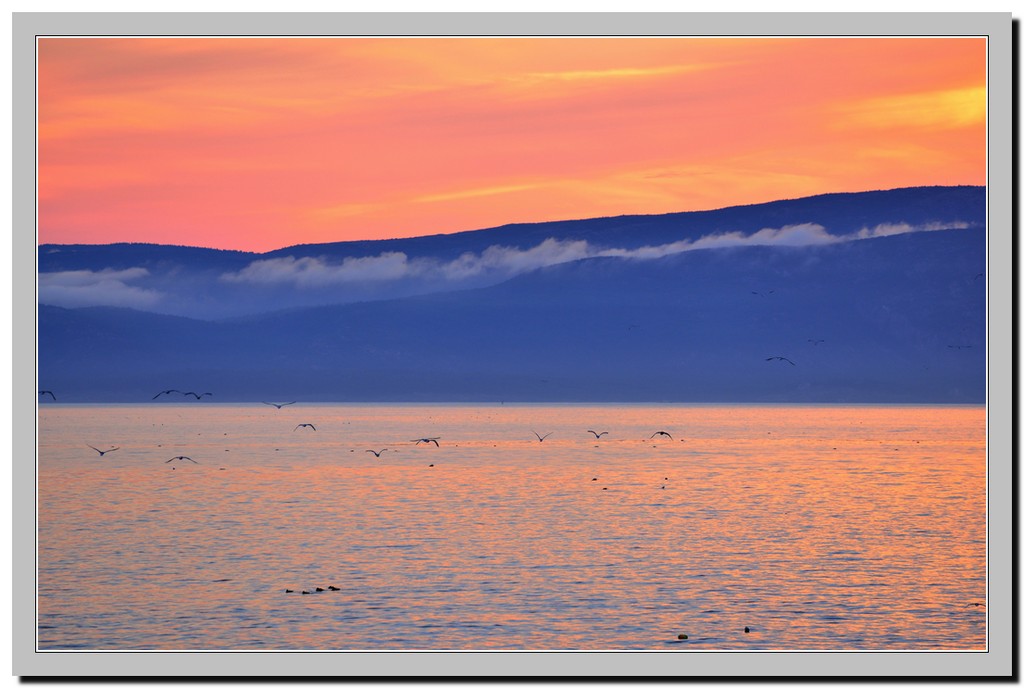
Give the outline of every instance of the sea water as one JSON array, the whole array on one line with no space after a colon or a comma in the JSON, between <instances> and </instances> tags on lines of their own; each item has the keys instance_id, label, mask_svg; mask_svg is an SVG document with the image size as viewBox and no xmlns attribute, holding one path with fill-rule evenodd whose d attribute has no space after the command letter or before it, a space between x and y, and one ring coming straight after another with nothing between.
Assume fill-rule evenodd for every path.
<instances>
[{"instance_id":1,"label":"sea water","mask_svg":"<svg viewBox=\"0 0 1024 688\"><path fill-rule=\"evenodd\" d=\"M39 405L37 499L37 646L39 650L986 650L986 420L984 407L564 405L470 405L216 404L204 401L134 405Z\"/></svg>"}]
</instances>

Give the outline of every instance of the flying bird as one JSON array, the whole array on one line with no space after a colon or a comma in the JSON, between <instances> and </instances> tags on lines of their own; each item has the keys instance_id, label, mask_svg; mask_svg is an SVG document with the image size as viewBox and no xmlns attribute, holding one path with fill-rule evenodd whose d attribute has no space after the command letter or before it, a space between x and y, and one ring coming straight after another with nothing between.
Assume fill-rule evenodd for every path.
<instances>
[{"instance_id":1,"label":"flying bird","mask_svg":"<svg viewBox=\"0 0 1024 688\"><path fill-rule=\"evenodd\" d=\"M781 361L785 361L794 366L796 365L789 359L785 357L779 356L772 356L774 357L769 357L764 360L768 361L777 360Z\"/></svg>"},{"instance_id":2,"label":"flying bird","mask_svg":"<svg viewBox=\"0 0 1024 688\"><path fill-rule=\"evenodd\" d=\"M212 393L206 392L201 394L194 392L191 391L182 393L186 396L193 395L198 401L202 396L206 396L208 395L212 396Z\"/></svg>"},{"instance_id":3,"label":"flying bird","mask_svg":"<svg viewBox=\"0 0 1024 688\"><path fill-rule=\"evenodd\" d=\"M441 437L435 437L433 438L422 438L413 440L417 445L421 443L428 443L432 442L439 447L439 443L437 441Z\"/></svg>"},{"instance_id":4,"label":"flying bird","mask_svg":"<svg viewBox=\"0 0 1024 688\"><path fill-rule=\"evenodd\" d=\"M595 438L599 439L599 438L605 434L609 433L606 431L599 433L593 430L589 430L587 431L595 435Z\"/></svg>"},{"instance_id":5,"label":"flying bird","mask_svg":"<svg viewBox=\"0 0 1024 688\"><path fill-rule=\"evenodd\" d=\"M153 398L153 401L163 395L168 395L172 393L182 393L181 391L174 389L167 389L169 390L164 390L156 394Z\"/></svg>"},{"instance_id":6,"label":"flying bird","mask_svg":"<svg viewBox=\"0 0 1024 688\"><path fill-rule=\"evenodd\" d=\"M543 436L539 435L536 431L533 431L533 434L535 434L540 442L543 442L545 438L546 438L552 434L551 432L548 433Z\"/></svg>"},{"instance_id":7,"label":"flying bird","mask_svg":"<svg viewBox=\"0 0 1024 688\"><path fill-rule=\"evenodd\" d=\"M57 401L55 396L52 391L48 390L41 390L37 393L41 396L47 394L49 394L51 397L55 402Z\"/></svg>"},{"instance_id":8,"label":"flying bird","mask_svg":"<svg viewBox=\"0 0 1024 688\"><path fill-rule=\"evenodd\" d=\"M301 423L303 424L298 424L293 430L293 432L299 428L302 427L308 427L316 431L316 429L314 425L310 423Z\"/></svg>"},{"instance_id":9,"label":"flying bird","mask_svg":"<svg viewBox=\"0 0 1024 688\"><path fill-rule=\"evenodd\" d=\"M768 294L773 294L775 290L770 290L766 292L751 291L751 293L755 295L759 295L763 297L767 295Z\"/></svg>"},{"instance_id":10,"label":"flying bird","mask_svg":"<svg viewBox=\"0 0 1024 688\"><path fill-rule=\"evenodd\" d=\"M364 451L372 453L376 456L374 457L380 458L380 455L384 452L388 450L386 448L379 451L370 450L370 449Z\"/></svg>"},{"instance_id":11,"label":"flying bird","mask_svg":"<svg viewBox=\"0 0 1024 688\"><path fill-rule=\"evenodd\" d=\"M808 339L807 341L811 343L816 346L821 343L822 343L826 341L822 339Z\"/></svg>"},{"instance_id":12,"label":"flying bird","mask_svg":"<svg viewBox=\"0 0 1024 688\"><path fill-rule=\"evenodd\" d=\"M947 348L955 349L959 350L968 348L972 348L972 346L970 345L947 345Z\"/></svg>"},{"instance_id":13,"label":"flying bird","mask_svg":"<svg viewBox=\"0 0 1024 688\"><path fill-rule=\"evenodd\" d=\"M651 435L651 438L655 438L653 437L660 435L669 437L671 440L672 436L667 432L663 431L658 431Z\"/></svg>"},{"instance_id":14,"label":"flying bird","mask_svg":"<svg viewBox=\"0 0 1024 688\"><path fill-rule=\"evenodd\" d=\"M168 463L175 460L188 460L196 464L199 463L190 457L186 456L177 456L169 459L164 463Z\"/></svg>"},{"instance_id":15,"label":"flying bird","mask_svg":"<svg viewBox=\"0 0 1024 688\"><path fill-rule=\"evenodd\" d=\"M119 447L115 447L107 450L101 450L90 445L86 445L98 452L101 457L110 452L115 451L119 449Z\"/></svg>"},{"instance_id":16,"label":"flying bird","mask_svg":"<svg viewBox=\"0 0 1024 688\"><path fill-rule=\"evenodd\" d=\"M267 405L271 405L276 407L278 410L284 406L290 405L296 403L295 401L282 403L266 402L265 401L261 402Z\"/></svg>"}]
</instances>

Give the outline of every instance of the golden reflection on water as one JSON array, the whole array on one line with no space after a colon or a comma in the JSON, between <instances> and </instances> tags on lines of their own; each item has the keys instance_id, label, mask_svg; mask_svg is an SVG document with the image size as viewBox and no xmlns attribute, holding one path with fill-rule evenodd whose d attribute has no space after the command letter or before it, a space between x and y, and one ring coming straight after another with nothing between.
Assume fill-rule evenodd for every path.
<instances>
[{"instance_id":1,"label":"golden reflection on water","mask_svg":"<svg viewBox=\"0 0 1024 688\"><path fill-rule=\"evenodd\" d=\"M39 649L219 649L402 650L406 649L875 650L931 649L985 650L986 622L985 600L985 413L983 408L919 407L484 406L214 405L205 403L138 406L48 406L40 409L38 477ZM85 445L122 448L100 457ZM440 447L411 440L438 436ZM166 459L190 455L198 465Z\"/></svg>"}]
</instances>

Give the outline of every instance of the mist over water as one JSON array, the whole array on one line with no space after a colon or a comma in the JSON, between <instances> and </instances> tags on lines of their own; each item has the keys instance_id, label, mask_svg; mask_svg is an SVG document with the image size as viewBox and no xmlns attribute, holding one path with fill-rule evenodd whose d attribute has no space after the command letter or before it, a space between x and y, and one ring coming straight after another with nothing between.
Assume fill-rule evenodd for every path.
<instances>
[{"instance_id":1,"label":"mist over water","mask_svg":"<svg viewBox=\"0 0 1024 688\"><path fill-rule=\"evenodd\" d=\"M43 650L985 650L987 608L985 583L986 487L985 410L981 406L357 405L225 405L202 403L116 406L41 404L38 449L38 649ZM87 446L121 449L101 456ZM412 441L437 436L440 447ZM168 458L189 455L198 464Z\"/></svg>"}]
</instances>

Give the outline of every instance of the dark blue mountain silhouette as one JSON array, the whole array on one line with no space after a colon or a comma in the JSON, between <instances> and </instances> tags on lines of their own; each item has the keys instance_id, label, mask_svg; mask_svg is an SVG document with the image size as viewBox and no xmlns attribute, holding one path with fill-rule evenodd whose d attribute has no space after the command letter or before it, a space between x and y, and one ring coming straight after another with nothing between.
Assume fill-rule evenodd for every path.
<instances>
[{"instance_id":1,"label":"dark blue mountain silhouette","mask_svg":"<svg viewBox=\"0 0 1024 688\"><path fill-rule=\"evenodd\" d=\"M706 211L509 225L490 229L404 239L298 245L261 254L246 252L145 244L77 245L43 245L39 247L40 303L60 306L121 305L154 312L213 320L290 308L381 300L494 285L510 276L498 269L453 279L435 274L412 273L391 279L369 279L317 284L286 282L240 282L227 279L256 261L316 260L333 267L345 261L398 253L410 260L442 264L498 246L527 251L550 239L562 242L585 241L592 247L631 250L732 232L748 235L759 230L808 223L823 225L832 236L842 236L884 224L922 225L957 222L983 228L985 220L985 189L981 187L925 187L858 193L843 193ZM90 290L50 288L48 279L78 271L93 273L139 269L143 271L114 294L98 286Z\"/></svg>"},{"instance_id":2,"label":"dark blue mountain silhouette","mask_svg":"<svg viewBox=\"0 0 1024 688\"><path fill-rule=\"evenodd\" d=\"M985 279L985 229L979 227L910 233L817 246L757 246L695 250L650 260L596 258L545 267L487 287L377 301L296 309L213 322L120 309L39 307L39 372L41 384L58 392L62 401L148 401L158 390L173 387L214 392L213 401L256 401L268 398L345 401L570 401L983 403L985 391ZM817 217L799 217L852 232L886 214L882 208L854 215L855 195L838 195L839 212L820 196ZM901 213L901 221L974 220L964 196L978 195L976 190L954 189L948 210L914 206L920 214ZM772 216L769 220L750 219L751 226L782 226L797 218ZM939 204L943 193L927 189L922 195ZM848 211L856 217L842 225L836 219ZM796 364L766 358L784 356ZM787 205L768 204L775 212Z\"/></svg>"}]
</instances>

